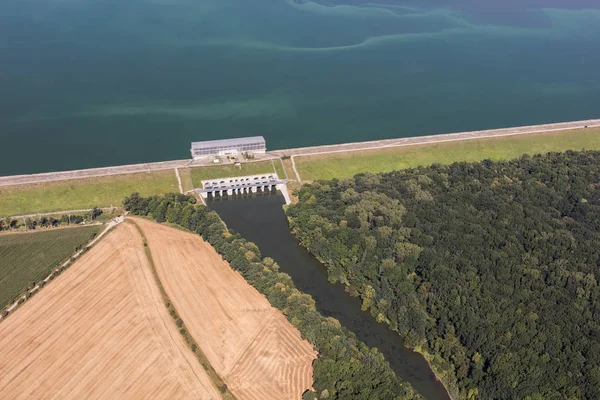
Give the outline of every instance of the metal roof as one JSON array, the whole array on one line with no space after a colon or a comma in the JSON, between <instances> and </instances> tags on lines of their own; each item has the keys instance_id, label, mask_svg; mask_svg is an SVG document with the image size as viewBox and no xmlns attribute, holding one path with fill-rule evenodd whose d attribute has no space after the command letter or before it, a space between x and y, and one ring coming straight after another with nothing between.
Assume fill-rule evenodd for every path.
<instances>
[{"instance_id":1,"label":"metal roof","mask_svg":"<svg viewBox=\"0 0 600 400\"><path fill-rule=\"evenodd\" d=\"M258 144L256 143L264 144L266 143L263 136L257 136L253 137L248 137L227 139L207 141L196 142L192 142L192 149L207 148L229 146L236 146L250 144Z\"/></svg>"}]
</instances>

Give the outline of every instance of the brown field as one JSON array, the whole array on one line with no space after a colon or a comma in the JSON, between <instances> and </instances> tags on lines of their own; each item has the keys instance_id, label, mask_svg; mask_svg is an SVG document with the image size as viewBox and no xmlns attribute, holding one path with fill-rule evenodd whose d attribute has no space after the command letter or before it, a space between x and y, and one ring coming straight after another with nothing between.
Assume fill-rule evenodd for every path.
<instances>
[{"instance_id":1,"label":"brown field","mask_svg":"<svg viewBox=\"0 0 600 400\"><path fill-rule=\"evenodd\" d=\"M16 312L0 324L0 392L3 399L42 399L49 398L72 399L159 399L220 399L220 395L179 333L163 302L149 265L139 233L132 224L121 224L64 273L26 303Z\"/></svg>"},{"instance_id":2,"label":"brown field","mask_svg":"<svg viewBox=\"0 0 600 400\"><path fill-rule=\"evenodd\" d=\"M211 364L227 384L232 393L240 400L300 399L302 393L312 385L312 363L317 354L310 344L302 339L299 333L280 312L271 306L267 299L252 287L217 254L214 249L197 235L185 232L136 217L135 222L141 227L148 242L160 280L190 332Z\"/></svg>"}]
</instances>

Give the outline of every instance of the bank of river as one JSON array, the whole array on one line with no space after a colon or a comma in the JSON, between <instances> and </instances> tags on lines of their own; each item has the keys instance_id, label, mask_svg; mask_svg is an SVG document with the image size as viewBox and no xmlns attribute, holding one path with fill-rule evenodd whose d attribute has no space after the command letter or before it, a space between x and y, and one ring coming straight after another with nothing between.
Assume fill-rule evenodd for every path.
<instances>
[{"instance_id":1,"label":"bank of river","mask_svg":"<svg viewBox=\"0 0 600 400\"><path fill-rule=\"evenodd\" d=\"M400 378L412 384L419 393L429 400L450 399L445 388L437 379L423 356L405 347L400 336L381 323L377 323L371 315L362 311L360 299L351 297L346 293L342 284L332 284L328 281L325 267L302 247L298 243L289 231L285 215L281 208L284 203L283 197L279 194L236 197L223 200L218 199L209 201L208 206L217 212L230 229L239 232L242 236L258 245L263 255L271 257L280 265L280 270L290 275L298 289L312 296L315 300L318 311L324 315L333 317L339 320L341 324L356 334L359 339L371 347L376 347L390 363L391 367Z\"/></svg>"}]
</instances>

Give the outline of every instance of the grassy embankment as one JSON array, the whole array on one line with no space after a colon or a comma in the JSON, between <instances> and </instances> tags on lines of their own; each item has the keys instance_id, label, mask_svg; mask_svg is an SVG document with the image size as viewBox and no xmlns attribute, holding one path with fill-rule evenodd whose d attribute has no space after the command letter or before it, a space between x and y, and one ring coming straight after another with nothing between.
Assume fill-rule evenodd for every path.
<instances>
[{"instance_id":1,"label":"grassy embankment","mask_svg":"<svg viewBox=\"0 0 600 400\"><path fill-rule=\"evenodd\" d=\"M95 206L102 207L108 207L112 206L121 207L123 198L134 192L138 192L145 196L170 192L178 192L177 180L173 169L169 170L88 178L48 182L24 185L0 186L0 217L91 208Z\"/></svg>"},{"instance_id":2,"label":"grassy embankment","mask_svg":"<svg viewBox=\"0 0 600 400\"><path fill-rule=\"evenodd\" d=\"M191 168L192 181L195 187L201 187L201 180L228 177L233 177L276 172L280 178L286 178L280 161L276 159L274 160L243 163L241 166L225 165L205 167L195 167Z\"/></svg>"},{"instance_id":3,"label":"grassy embankment","mask_svg":"<svg viewBox=\"0 0 600 400\"><path fill-rule=\"evenodd\" d=\"M385 172L435 163L448 164L458 161L479 161L485 159L499 160L515 158L523 154L532 154L559 151L589 149L600 150L600 128L588 128L544 133L517 135L494 138L477 139L440 143L358 151L320 155L295 157L294 161L303 182L321 179L348 178L360 173L368 172L377 173Z\"/></svg>"},{"instance_id":4,"label":"grassy embankment","mask_svg":"<svg viewBox=\"0 0 600 400\"><path fill-rule=\"evenodd\" d=\"M514 158L526 153L531 154L558 151L588 149L600 149L600 128L582 129L440 143L309 156L295 157L295 163L303 181L321 179L346 178L362 172L383 172L435 163L448 164L457 161L476 161L488 158L496 160ZM179 191L174 171L169 170L41 183L0 187L0 217L98 207L120 206L123 198L136 191L145 196ZM200 180L276 172L282 178L286 176L279 160L269 160L242 164L238 167L232 165L186 168L179 169L184 191L201 186ZM289 159L284 160L292 190L296 183Z\"/></svg>"},{"instance_id":5,"label":"grassy embankment","mask_svg":"<svg viewBox=\"0 0 600 400\"><path fill-rule=\"evenodd\" d=\"M36 232L5 234L0 234L0 308L8 304L34 282L38 282L48 276L52 270L65 261L102 229L102 226L73 227Z\"/></svg>"},{"instance_id":6,"label":"grassy embankment","mask_svg":"<svg viewBox=\"0 0 600 400\"><path fill-rule=\"evenodd\" d=\"M23 185L0 186L0 217L44 213L100 207L120 207L123 198L134 192L138 192L143 196L155 195L179 191L176 176L173 169L167 170L79 179L65 180ZM279 160L245 163L238 167L232 165L186 168L179 169L183 190L187 191L201 186L200 181L206 179L276 172L281 177L286 177Z\"/></svg>"},{"instance_id":7,"label":"grassy embankment","mask_svg":"<svg viewBox=\"0 0 600 400\"><path fill-rule=\"evenodd\" d=\"M186 192L194 189L190 168L179 168L179 173L182 185L182 188L184 192Z\"/></svg>"}]
</instances>

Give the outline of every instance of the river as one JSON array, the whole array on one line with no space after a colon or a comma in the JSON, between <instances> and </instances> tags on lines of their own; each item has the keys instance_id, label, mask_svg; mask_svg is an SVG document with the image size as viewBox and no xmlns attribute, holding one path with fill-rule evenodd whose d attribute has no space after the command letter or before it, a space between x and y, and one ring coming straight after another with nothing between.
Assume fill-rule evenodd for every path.
<instances>
[{"instance_id":1,"label":"river","mask_svg":"<svg viewBox=\"0 0 600 400\"><path fill-rule=\"evenodd\" d=\"M243 237L259 246L263 257L272 257L280 266L280 271L289 274L299 290L312 296L315 300L317 309L324 315L333 317L339 320L341 324L356 334L359 339L371 347L376 347L386 358L397 375L402 379L412 384L419 393L429 400L448 400L449 396L442 384L438 381L422 355L404 347L402 339L385 325L377 322L369 313L361 311L361 300L350 296L345 292L343 284L332 284L328 281L325 267L305 249L299 245L297 241L289 231L286 217L281 207L284 203L283 195L276 193L266 195L250 195L238 196L222 199L209 200L208 206L217 212L230 229L240 233Z\"/></svg>"},{"instance_id":2,"label":"river","mask_svg":"<svg viewBox=\"0 0 600 400\"><path fill-rule=\"evenodd\" d=\"M263 135L270 150L286 148L599 118L600 99L600 3L596 0L313 0L0 0L0 176L188 158L190 141Z\"/></svg>"}]
</instances>

